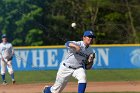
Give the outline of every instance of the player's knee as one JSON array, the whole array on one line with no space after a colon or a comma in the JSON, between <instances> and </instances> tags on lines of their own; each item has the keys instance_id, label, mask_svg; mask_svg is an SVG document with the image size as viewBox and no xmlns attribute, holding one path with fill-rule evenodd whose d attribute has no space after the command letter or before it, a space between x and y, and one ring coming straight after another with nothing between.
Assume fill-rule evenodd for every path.
<instances>
[{"instance_id":1,"label":"player's knee","mask_svg":"<svg viewBox=\"0 0 140 93\"><path fill-rule=\"evenodd\" d=\"M1 69L1 75L4 75L6 71L4 70L2 71Z\"/></svg>"},{"instance_id":2,"label":"player's knee","mask_svg":"<svg viewBox=\"0 0 140 93\"><path fill-rule=\"evenodd\" d=\"M78 83L84 83L88 82L84 79L80 80L79 79Z\"/></svg>"},{"instance_id":3,"label":"player's knee","mask_svg":"<svg viewBox=\"0 0 140 93\"><path fill-rule=\"evenodd\" d=\"M5 74L4 70L2 73L1 71L1 75L4 75Z\"/></svg>"},{"instance_id":4,"label":"player's knee","mask_svg":"<svg viewBox=\"0 0 140 93\"><path fill-rule=\"evenodd\" d=\"M13 70L9 70L9 72L8 70L9 74L13 74L14 73Z\"/></svg>"},{"instance_id":5,"label":"player's knee","mask_svg":"<svg viewBox=\"0 0 140 93\"><path fill-rule=\"evenodd\" d=\"M86 83L87 82L86 77L85 75L81 76L80 76L78 80L78 83Z\"/></svg>"}]
</instances>

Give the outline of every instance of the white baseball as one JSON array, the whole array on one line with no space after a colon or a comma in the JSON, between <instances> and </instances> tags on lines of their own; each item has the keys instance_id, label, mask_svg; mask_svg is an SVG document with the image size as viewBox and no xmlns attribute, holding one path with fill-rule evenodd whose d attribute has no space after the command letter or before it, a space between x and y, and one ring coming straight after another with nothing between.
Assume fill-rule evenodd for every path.
<instances>
[{"instance_id":1,"label":"white baseball","mask_svg":"<svg viewBox=\"0 0 140 93\"><path fill-rule=\"evenodd\" d=\"M71 26L71 27L75 28L76 27L76 23L72 23Z\"/></svg>"}]
</instances>

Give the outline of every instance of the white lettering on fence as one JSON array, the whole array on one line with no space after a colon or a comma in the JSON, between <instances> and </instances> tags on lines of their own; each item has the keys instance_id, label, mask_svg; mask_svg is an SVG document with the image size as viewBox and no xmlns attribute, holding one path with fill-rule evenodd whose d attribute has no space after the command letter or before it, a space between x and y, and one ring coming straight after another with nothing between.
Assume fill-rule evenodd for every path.
<instances>
[{"instance_id":1,"label":"white lettering on fence","mask_svg":"<svg viewBox=\"0 0 140 93\"><path fill-rule=\"evenodd\" d=\"M20 68L23 63L23 65L24 69L28 63L27 60L28 56L28 52L30 51L27 50L22 50L18 51L15 51L15 54L18 68Z\"/></svg>"},{"instance_id":2,"label":"white lettering on fence","mask_svg":"<svg viewBox=\"0 0 140 93\"><path fill-rule=\"evenodd\" d=\"M34 50L30 51L32 52L32 58L33 62L32 60L32 66L35 67L39 67L37 66L41 67L45 67L44 60L44 50L43 50L39 49L41 50L36 51L38 50ZM39 64L39 65L38 66L38 64Z\"/></svg>"},{"instance_id":3,"label":"white lettering on fence","mask_svg":"<svg viewBox=\"0 0 140 93\"><path fill-rule=\"evenodd\" d=\"M57 67L58 65L58 60L55 58L58 56L58 52L57 49L49 49L48 51L47 49L48 59L48 65L46 66L51 67Z\"/></svg>"},{"instance_id":4,"label":"white lettering on fence","mask_svg":"<svg viewBox=\"0 0 140 93\"><path fill-rule=\"evenodd\" d=\"M109 48L102 49L100 48L98 49L97 50L98 53L97 57L98 59L97 66L102 66L104 64L101 62L105 62L104 63L107 67L109 64L108 57L109 59ZM102 61L102 60L103 60L104 61Z\"/></svg>"},{"instance_id":5,"label":"white lettering on fence","mask_svg":"<svg viewBox=\"0 0 140 93\"><path fill-rule=\"evenodd\" d=\"M23 64L24 69L25 67L26 69L27 65L30 67L43 67L41 68L46 67L58 67L59 63L58 62L58 58L60 62L65 58L67 51L67 49L63 49L60 51L62 51L61 55L62 54L61 56L59 55L58 54L58 49L41 49L37 50L33 49L35 50L21 50L15 51L15 55L16 54L20 57L22 58L20 58L16 57L17 65L19 69ZM95 60L94 60L97 66L108 66L109 64L109 48L97 48ZM62 57L61 60L59 57ZM94 48L93 51L95 51Z\"/></svg>"}]
</instances>

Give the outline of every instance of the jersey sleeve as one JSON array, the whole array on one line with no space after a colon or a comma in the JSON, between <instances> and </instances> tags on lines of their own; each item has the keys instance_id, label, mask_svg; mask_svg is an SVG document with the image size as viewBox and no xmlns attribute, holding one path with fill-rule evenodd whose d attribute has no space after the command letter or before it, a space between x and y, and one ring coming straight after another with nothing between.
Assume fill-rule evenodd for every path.
<instances>
[{"instance_id":1,"label":"jersey sleeve","mask_svg":"<svg viewBox=\"0 0 140 93\"><path fill-rule=\"evenodd\" d=\"M69 43L72 43L80 46L80 42L72 41L67 41L65 44L66 48L71 52L76 52L74 48L69 47Z\"/></svg>"},{"instance_id":2,"label":"jersey sleeve","mask_svg":"<svg viewBox=\"0 0 140 93\"><path fill-rule=\"evenodd\" d=\"M72 43L80 46L80 42L72 41L67 41L65 44L66 47L69 48L70 48L69 45L69 43Z\"/></svg>"}]
</instances>

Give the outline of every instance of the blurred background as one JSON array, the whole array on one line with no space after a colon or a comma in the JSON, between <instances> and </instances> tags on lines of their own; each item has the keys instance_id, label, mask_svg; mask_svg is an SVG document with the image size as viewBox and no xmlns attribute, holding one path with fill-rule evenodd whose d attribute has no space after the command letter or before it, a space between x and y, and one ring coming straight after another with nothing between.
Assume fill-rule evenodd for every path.
<instances>
[{"instance_id":1,"label":"blurred background","mask_svg":"<svg viewBox=\"0 0 140 93\"><path fill-rule=\"evenodd\" d=\"M68 40L81 40L82 35L85 30L94 30L95 33L97 38L95 43L98 44L139 44L140 42L140 0L0 0L0 35L5 34L7 34L10 43L11 41L14 46L33 46L56 45L62 45ZM72 28L71 25L72 22L76 22L77 25L76 28Z\"/></svg>"}]
</instances>

